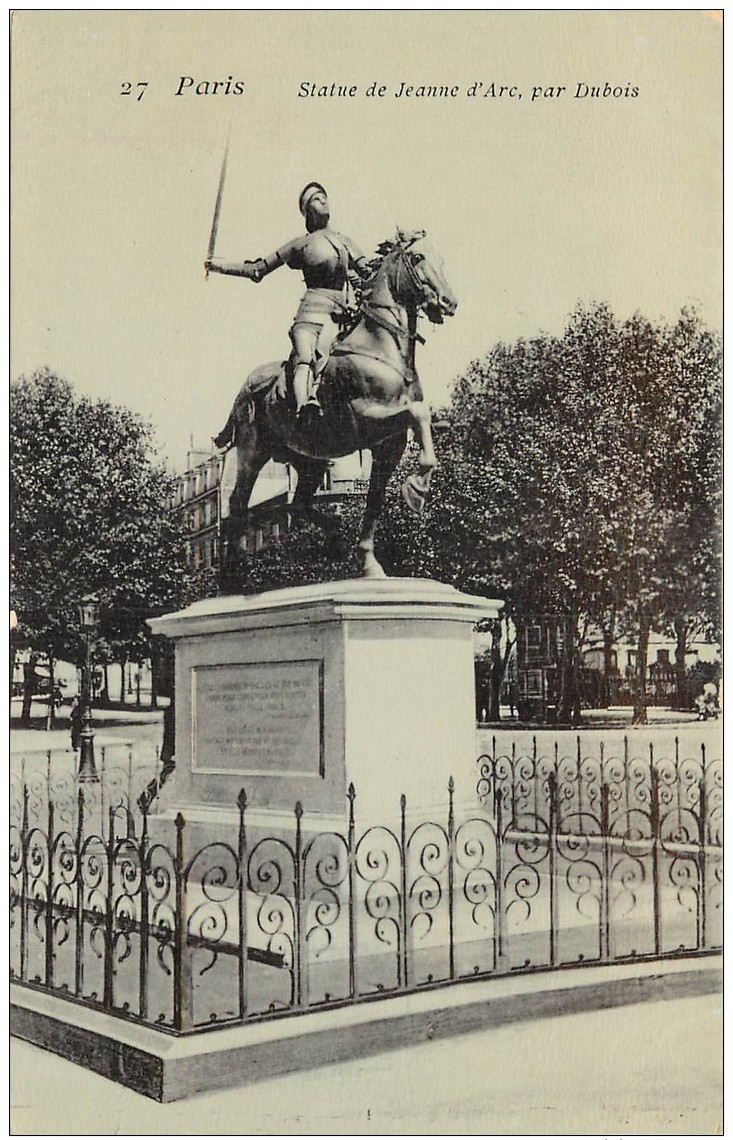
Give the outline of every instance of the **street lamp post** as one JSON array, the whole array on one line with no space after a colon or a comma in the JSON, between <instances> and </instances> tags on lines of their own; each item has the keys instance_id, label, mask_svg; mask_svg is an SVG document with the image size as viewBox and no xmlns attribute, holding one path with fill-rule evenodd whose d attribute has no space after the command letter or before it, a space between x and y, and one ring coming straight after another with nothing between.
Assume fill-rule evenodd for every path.
<instances>
[{"instance_id":1,"label":"street lamp post","mask_svg":"<svg viewBox=\"0 0 733 1140\"><path fill-rule=\"evenodd\" d=\"M80 737L80 756L78 778L80 782L98 782L99 778L95 768L94 747L94 735L92 727L92 665L91 636L97 625L98 611L98 599L93 596L88 596L81 601L78 608L81 625L85 635L86 644L85 663L83 678L83 706Z\"/></svg>"}]
</instances>

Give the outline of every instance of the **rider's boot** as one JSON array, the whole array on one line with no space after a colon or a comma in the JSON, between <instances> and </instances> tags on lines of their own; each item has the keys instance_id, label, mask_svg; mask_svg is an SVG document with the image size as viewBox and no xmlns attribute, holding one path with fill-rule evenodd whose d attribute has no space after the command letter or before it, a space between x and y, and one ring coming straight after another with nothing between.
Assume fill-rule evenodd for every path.
<instances>
[{"instance_id":1,"label":"rider's boot","mask_svg":"<svg viewBox=\"0 0 733 1140\"><path fill-rule=\"evenodd\" d=\"M305 366L298 365L295 372L294 383L298 420L302 423L311 423L323 415L323 410L317 396L318 388L318 382L314 380L310 365L305 374L305 393L302 387L302 377L298 375L299 370Z\"/></svg>"}]
</instances>

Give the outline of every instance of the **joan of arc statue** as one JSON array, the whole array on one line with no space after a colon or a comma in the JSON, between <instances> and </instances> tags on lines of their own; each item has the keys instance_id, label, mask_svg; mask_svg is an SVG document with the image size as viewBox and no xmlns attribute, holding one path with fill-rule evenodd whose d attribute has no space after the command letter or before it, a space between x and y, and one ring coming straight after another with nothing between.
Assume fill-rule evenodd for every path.
<instances>
[{"instance_id":1,"label":"joan of arc statue","mask_svg":"<svg viewBox=\"0 0 733 1140\"><path fill-rule=\"evenodd\" d=\"M330 209L326 190L319 182L310 182L299 196L299 208L305 219L306 233L294 239L266 257L240 263L226 263L212 256L205 264L207 271L244 277L256 283L282 265L302 272L306 288L290 330L294 367L293 384L296 408L299 416L305 408L310 414L320 414L317 392L320 375L341 322L349 317L354 284L368 275L367 259L351 239L333 230L330 225Z\"/></svg>"}]
</instances>

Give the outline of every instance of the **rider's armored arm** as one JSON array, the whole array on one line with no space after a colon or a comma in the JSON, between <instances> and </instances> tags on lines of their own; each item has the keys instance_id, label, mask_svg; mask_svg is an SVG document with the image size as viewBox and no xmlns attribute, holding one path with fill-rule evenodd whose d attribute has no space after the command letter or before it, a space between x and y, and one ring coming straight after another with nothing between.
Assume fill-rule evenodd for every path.
<instances>
[{"instance_id":1,"label":"rider's armored arm","mask_svg":"<svg viewBox=\"0 0 733 1140\"><path fill-rule=\"evenodd\" d=\"M278 251L265 257L252 261L246 261L242 263L229 263L221 262L217 259L212 259L207 263L207 267L211 272L215 272L225 275L244 277L258 283L268 274L284 263Z\"/></svg>"}]
</instances>

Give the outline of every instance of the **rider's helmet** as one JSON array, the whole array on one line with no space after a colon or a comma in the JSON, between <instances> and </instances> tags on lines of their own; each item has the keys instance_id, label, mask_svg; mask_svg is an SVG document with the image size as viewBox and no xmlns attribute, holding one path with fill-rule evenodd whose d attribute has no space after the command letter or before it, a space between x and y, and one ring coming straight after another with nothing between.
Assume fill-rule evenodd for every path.
<instances>
[{"instance_id":1,"label":"rider's helmet","mask_svg":"<svg viewBox=\"0 0 733 1140\"><path fill-rule=\"evenodd\" d=\"M306 219L306 229L316 228L311 226L308 214L308 207L311 200L316 194L320 193L327 195L325 188L319 183L314 181L307 184L299 196L299 209Z\"/></svg>"}]
</instances>

